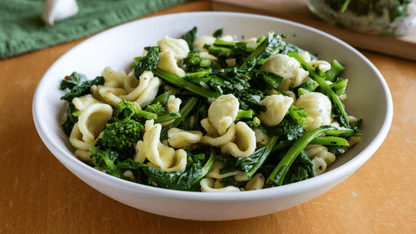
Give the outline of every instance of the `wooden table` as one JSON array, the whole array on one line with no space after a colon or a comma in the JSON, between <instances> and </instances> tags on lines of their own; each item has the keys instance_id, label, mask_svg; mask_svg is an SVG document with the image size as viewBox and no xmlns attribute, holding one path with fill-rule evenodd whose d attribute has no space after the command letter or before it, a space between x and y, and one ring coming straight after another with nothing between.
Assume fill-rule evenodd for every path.
<instances>
[{"instance_id":1,"label":"wooden table","mask_svg":"<svg viewBox=\"0 0 416 234\"><path fill-rule=\"evenodd\" d=\"M76 41L5 60L0 60L0 86L3 90L0 95L0 233L170 233L339 233L416 233L416 187L412 184L416 177L416 122L416 63L367 52L362 52L379 69L386 80L392 92L394 104L394 115L392 127L384 143L368 162L349 178L328 192L308 202L292 208L266 216L244 220L220 222L207 222L180 220L151 214L129 207L104 196L87 185L72 174L51 154L42 142L35 129L32 117L32 100L37 83L52 63L68 50L82 41ZM210 1L198 1L160 12L162 14L173 12L211 10Z\"/></svg>"}]
</instances>

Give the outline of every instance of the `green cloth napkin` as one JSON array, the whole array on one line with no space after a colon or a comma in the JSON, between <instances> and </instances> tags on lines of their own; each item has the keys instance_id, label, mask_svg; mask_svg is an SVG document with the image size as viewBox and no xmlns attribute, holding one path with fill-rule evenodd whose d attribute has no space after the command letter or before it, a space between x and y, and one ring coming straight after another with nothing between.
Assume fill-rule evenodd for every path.
<instances>
[{"instance_id":1,"label":"green cloth napkin","mask_svg":"<svg viewBox=\"0 0 416 234\"><path fill-rule=\"evenodd\" d=\"M88 36L112 26L131 20L135 18L193 0L77 0L79 10L77 14L71 17L59 21L55 21L53 27L46 24L40 18L43 8L44 0L0 0L0 59L11 57L24 53L45 48L54 45Z\"/></svg>"}]
</instances>

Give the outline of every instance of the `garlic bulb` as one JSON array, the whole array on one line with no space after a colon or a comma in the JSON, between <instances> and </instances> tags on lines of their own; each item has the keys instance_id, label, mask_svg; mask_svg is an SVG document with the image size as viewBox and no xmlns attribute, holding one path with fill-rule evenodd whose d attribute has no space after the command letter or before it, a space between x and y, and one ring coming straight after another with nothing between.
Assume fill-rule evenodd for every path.
<instances>
[{"instance_id":1,"label":"garlic bulb","mask_svg":"<svg viewBox=\"0 0 416 234\"><path fill-rule=\"evenodd\" d=\"M47 23L48 24L52 26L54 22L62 19L70 17L74 15L78 12L78 8L77 4L75 0L46 0L44 4L43 10L42 12L41 19Z\"/></svg>"}]
</instances>

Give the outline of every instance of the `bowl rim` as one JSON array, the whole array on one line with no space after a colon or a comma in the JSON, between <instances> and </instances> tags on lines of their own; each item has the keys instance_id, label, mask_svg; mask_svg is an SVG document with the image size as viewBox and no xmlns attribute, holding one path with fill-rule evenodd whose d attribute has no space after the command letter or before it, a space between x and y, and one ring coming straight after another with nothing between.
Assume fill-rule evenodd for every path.
<instances>
[{"instance_id":1,"label":"bowl rim","mask_svg":"<svg viewBox=\"0 0 416 234\"><path fill-rule=\"evenodd\" d=\"M71 171L73 167L78 167L76 176L79 177L78 173L88 177L92 180L106 186L149 197L155 197L178 201L214 203L247 202L258 200L265 200L280 197L284 197L318 188L343 177L349 176L370 158L377 150L381 145L387 135L391 125L393 116L393 104L391 94L386 82L381 74L375 66L363 55L357 50L343 41L329 34L314 28L301 24L287 20L273 17L247 13L224 12L212 11L204 11L202 12L186 12L169 14L145 18L122 24L99 33L89 38L73 47L56 60L43 76L39 82L35 92L32 104L32 112L34 123L39 135L46 146L58 160ZM245 191L241 193L208 193L172 190L154 187L123 180L106 174L91 167L76 158L73 154L69 154L53 143L54 136L46 134L45 125L40 121L38 107L40 100L40 88L45 85L46 79L53 68L66 58L70 53L91 40L113 30L118 30L136 24L144 24L150 21L180 17L185 15L190 16L206 15L215 16L247 17L273 21L280 24L288 24L300 28L309 30L328 38L346 47L356 55L360 57L375 73L379 80L385 93L386 103L386 114L381 128L376 136L364 150L342 165L317 177L287 185L252 191Z\"/></svg>"}]
</instances>

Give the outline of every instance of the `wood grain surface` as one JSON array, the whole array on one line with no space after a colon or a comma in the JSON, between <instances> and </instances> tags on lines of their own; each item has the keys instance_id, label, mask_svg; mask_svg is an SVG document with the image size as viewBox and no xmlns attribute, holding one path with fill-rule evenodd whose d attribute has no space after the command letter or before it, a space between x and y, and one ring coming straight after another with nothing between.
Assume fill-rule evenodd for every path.
<instances>
[{"instance_id":1,"label":"wood grain surface","mask_svg":"<svg viewBox=\"0 0 416 234\"><path fill-rule=\"evenodd\" d=\"M103 195L85 184L64 167L48 150L42 142L35 129L32 117L32 99L38 82L46 71L60 56L83 40L83 39L0 61L0 108L0 233L170 233L174 234L195 233L259 233L416 233L416 187L414 183L416 176L416 123L416 63L367 52L363 53L380 71L385 78L392 92L394 105L394 116L391 129L385 141L377 152L355 173L339 185L320 196L296 207L262 217L235 221L209 222L180 220L147 213L124 205ZM196 1L157 14L164 14L174 12L211 10L211 1Z\"/></svg>"}]
</instances>

